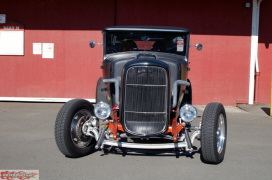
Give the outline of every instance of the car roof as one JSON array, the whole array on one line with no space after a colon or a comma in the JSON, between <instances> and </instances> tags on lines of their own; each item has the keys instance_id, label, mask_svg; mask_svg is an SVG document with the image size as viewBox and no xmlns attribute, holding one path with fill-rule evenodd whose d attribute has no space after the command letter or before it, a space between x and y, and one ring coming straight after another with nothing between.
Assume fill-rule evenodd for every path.
<instances>
[{"instance_id":1,"label":"car roof","mask_svg":"<svg viewBox=\"0 0 272 180\"><path fill-rule=\"evenodd\" d=\"M103 29L103 32L120 31L141 31L158 32L168 32L185 33L189 33L191 32L187 29L178 27L174 27L158 26L113 26L111 27L107 27Z\"/></svg>"}]
</instances>

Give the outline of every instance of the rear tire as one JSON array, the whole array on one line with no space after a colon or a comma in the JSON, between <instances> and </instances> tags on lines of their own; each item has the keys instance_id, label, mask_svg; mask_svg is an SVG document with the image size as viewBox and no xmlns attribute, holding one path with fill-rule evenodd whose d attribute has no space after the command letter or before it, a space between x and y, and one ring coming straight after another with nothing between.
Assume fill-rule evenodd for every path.
<instances>
[{"instance_id":1,"label":"rear tire","mask_svg":"<svg viewBox=\"0 0 272 180\"><path fill-rule=\"evenodd\" d=\"M214 164L218 164L222 162L224 158L226 148L227 134L227 120L225 110L222 104L218 103L211 103L206 106L206 107L204 111L201 126L201 156L204 163Z\"/></svg>"},{"instance_id":2,"label":"rear tire","mask_svg":"<svg viewBox=\"0 0 272 180\"><path fill-rule=\"evenodd\" d=\"M95 139L89 136L85 136L82 132L82 126L87 120L90 116L94 116L92 104L88 101L83 99L73 99L64 104L60 110L57 116L55 124L55 140L58 147L61 152L66 156L75 158L84 156L90 154L96 142Z\"/></svg>"}]
</instances>

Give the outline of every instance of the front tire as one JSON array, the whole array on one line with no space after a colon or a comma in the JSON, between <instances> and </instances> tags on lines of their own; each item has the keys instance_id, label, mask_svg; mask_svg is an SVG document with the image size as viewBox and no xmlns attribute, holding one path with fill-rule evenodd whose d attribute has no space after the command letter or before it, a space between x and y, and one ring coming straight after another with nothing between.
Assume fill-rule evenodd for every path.
<instances>
[{"instance_id":1,"label":"front tire","mask_svg":"<svg viewBox=\"0 0 272 180\"><path fill-rule=\"evenodd\" d=\"M227 136L227 120L225 111L224 106L220 103L209 103L206 107L204 111L201 126L201 154L203 162L211 164L218 164L222 162L224 158L226 146Z\"/></svg>"},{"instance_id":2,"label":"front tire","mask_svg":"<svg viewBox=\"0 0 272 180\"><path fill-rule=\"evenodd\" d=\"M89 136L85 136L82 132L82 128L83 124L87 121L89 117L93 116L93 108L92 104L88 101L83 99L73 99L64 104L60 110L57 116L55 124L55 140L58 147L61 152L66 156L75 158L84 156L90 154L95 144L95 139Z\"/></svg>"}]
</instances>

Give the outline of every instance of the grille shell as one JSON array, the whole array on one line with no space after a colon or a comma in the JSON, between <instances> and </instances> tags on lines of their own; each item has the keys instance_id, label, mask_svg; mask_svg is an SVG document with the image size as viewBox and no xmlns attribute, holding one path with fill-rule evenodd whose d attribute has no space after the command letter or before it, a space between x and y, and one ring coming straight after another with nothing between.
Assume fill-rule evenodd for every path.
<instances>
[{"instance_id":1,"label":"grille shell","mask_svg":"<svg viewBox=\"0 0 272 180\"><path fill-rule=\"evenodd\" d=\"M123 108L122 117L121 121L126 132L133 135L142 136L152 136L156 135L161 134L166 131L168 126L169 116L169 74L168 70L164 67L158 66L133 66L126 69L125 70L123 89Z\"/></svg>"}]
</instances>

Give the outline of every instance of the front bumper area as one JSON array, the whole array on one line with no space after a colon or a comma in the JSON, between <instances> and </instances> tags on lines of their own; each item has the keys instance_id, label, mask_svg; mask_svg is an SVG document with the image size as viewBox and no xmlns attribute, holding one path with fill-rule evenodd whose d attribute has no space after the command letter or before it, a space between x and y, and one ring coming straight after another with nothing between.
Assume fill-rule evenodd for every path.
<instances>
[{"instance_id":1,"label":"front bumper area","mask_svg":"<svg viewBox=\"0 0 272 180\"><path fill-rule=\"evenodd\" d=\"M188 151L192 151L193 150L188 148L188 144L185 140L181 142L171 143L156 143L152 144L146 143L139 143L123 142L112 140L104 140L101 146L101 148L104 148L104 145L112 146L117 147L124 148L141 149L168 149L181 148L185 148L187 152ZM200 133L200 130L197 130L191 136L190 138L191 140L192 145L193 143L196 138Z\"/></svg>"}]
</instances>

